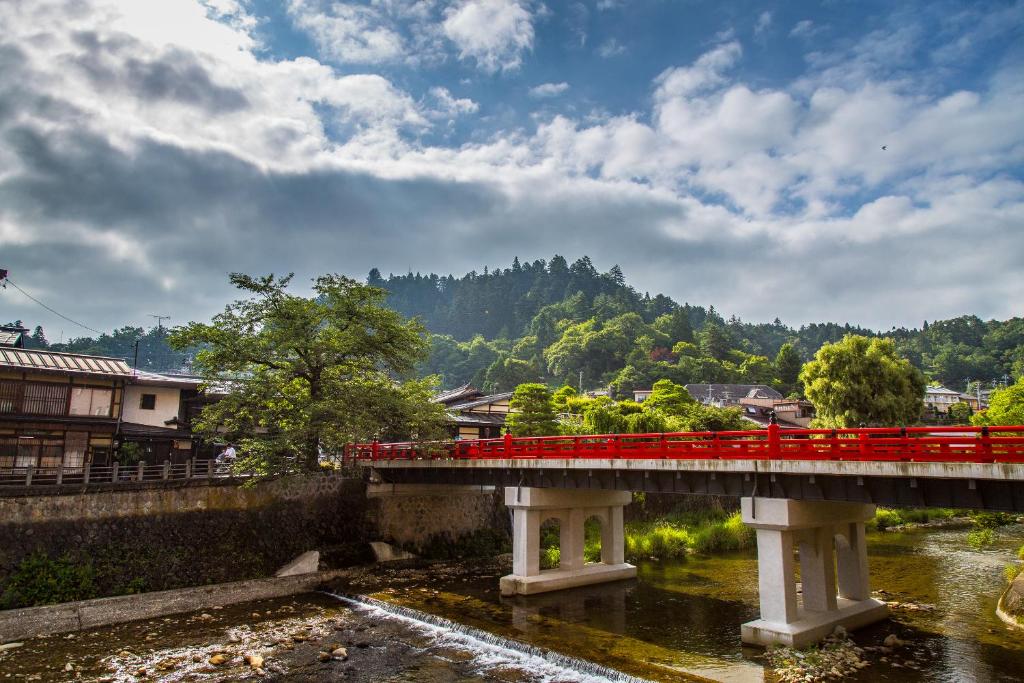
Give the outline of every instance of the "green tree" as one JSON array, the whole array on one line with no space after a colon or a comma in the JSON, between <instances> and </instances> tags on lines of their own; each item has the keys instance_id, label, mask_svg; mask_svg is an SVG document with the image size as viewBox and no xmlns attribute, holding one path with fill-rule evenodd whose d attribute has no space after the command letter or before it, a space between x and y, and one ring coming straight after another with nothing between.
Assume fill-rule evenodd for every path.
<instances>
[{"instance_id":1,"label":"green tree","mask_svg":"<svg viewBox=\"0 0 1024 683\"><path fill-rule=\"evenodd\" d=\"M840 342L823 345L812 360L805 365L800 375L807 397L816 407L819 424L829 427L842 428L861 426L891 426L911 424L918 420L922 412L925 380L921 372L897 354L895 343L890 339L873 339L853 334L845 336Z\"/></svg>"},{"instance_id":2,"label":"green tree","mask_svg":"<svg viewBox=\"0 0 1024 683\"><path fill-rule=\"evenodd\" d=\"M436 378L401 381L427 353L428 343L419 322L403 320L399 314L383 307L384 291L338 275L325 275L314 280L312 298L297 296L286 291L293 275L255 277L234 273L229 280L247 296L231 303L209 323L192 322L173 331L169 340L176 348L198 347L193 368L207 383L230 387L230 391L222 400L203 409L195 428L209 437L240 441L245 464L267 474L282 470L293 459L308 469L317 469L320 449L338 453L345 442L384 438L433 438L439 434L444 420L443 407L429 401Z\"/></svg>"},{"instance_id":3,"label":"green tree","mask_svg":"<svg viewBox=\"0 0 1024 683\"><path fill-rule=\"evenodd\" d=\"M725 360L728 356L731 344L728 332L720 325L714 322L708 321L700 332L699 339L700 350L703 355L721 361Z\"/></svg>"},{"instance_id":4,"label":"green tree","mask_svg":"<svg viewBox=\"0 0 1024 683\"><path fill-rule=\"evenodd\" d=\"M696 403L685 388L667 379L663 379L654 383L651 395L643 404L645 411L657 410L668 416L679 416L685 414L689 408Z\"/></svg>"},{"instance_id":5,"label":"green tree","mask_svg":"<svg viewBox=\"0 0 1024 683\"><path fill-rule=\"evenodd\" d=\"M510 401L511 410L505 422L511 434L517 436L537 436L554 435L559 433L559 428L550 390L546 385L538 383L520 384L515 390Z\"/></svg>"},{"instance_id":6,"label":"green tree","mask_svg":"<svg viewBox=\"0 0 1024 683\"><path fill-rule=\"evenodd\" d=\"M949 407L948 414L951 423L959 425L967 425L971 423L973 412L969 403L962 401L953 404Z\"/></svg>"},{"instance_id":7,"label":"green tree","mask_svg":"<svg viewBox=\"0 0 1024 683\"><path fill-rule=\"evenodd\" d=\"M799 377L803 364L799 353L792 343L784 343L780 348L774 359L775 372L780 391L785 395L800 390Z\"/></svg>"},{"instance_id":8,"label":"green tree","mask_svg":"<svg viewBox=\"0 0 1024 683\"><path fill-rule=\"evenodd\" d=\"M1024 425L1024 377L1020 377L1016 383L1003 389L993 391L991 395L988 408L974 415L972 422L977 425L1000 425L1004 426L1019 425Z\"/></svg>"}]
</instances>

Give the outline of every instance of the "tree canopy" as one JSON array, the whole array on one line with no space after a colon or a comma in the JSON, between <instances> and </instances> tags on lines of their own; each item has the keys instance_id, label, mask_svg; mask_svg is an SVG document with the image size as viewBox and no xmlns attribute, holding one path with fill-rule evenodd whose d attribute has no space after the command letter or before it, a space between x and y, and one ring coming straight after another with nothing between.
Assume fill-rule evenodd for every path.
<instances>
[{"instance_id":1,"label":"tree canopy","mask_svg":"<svg viewBox=\"0 0 1024 683\"><path fill-rule=\"evenodd\" d=\"M1024 377L1020 377L1016 383L1003 389L993 391L990 397L989 408L973 416L972 420L975 425L1024 425Z\"/></svg>"},{"instance_id":2,"label":"tree canopy","mask_svg":"<svg viewBox=\"0 0 1024 683\"><path fill-rule=\"evenodd\" d=\"M559 434L559 427L550 389L545 384L533 383L526 383L516 387L510 402L511 412L505 421L509 432L515 436L539 436Z\"/></svg>"},{"instance_id":3,"label":"tree canopy","mask_svg":"<svg viewBox=\"0 0 1024 683\"><path fill-rule=\"evenodd\" d=\"M195 428L209 437L240 441L244 464L271 473L295 460L308 469L316 469L321 451L338 452L345 442L381 439L428 438L438 437L444 418L443 407L430 401L436 378L409 379L416 363L427 354L428 344L422 326L383 306L384 291L338 275L324 275L314 280L312 298L287 292L292 276L276 278L272 275L257 277L235 273L229 279L246 297L229 304L208 323L192 322L173 331L170 342L177 348L198 348L193 368L210 386L230 388L224 399L204 408Z\"/></svg>"},{"instance_id":4,"label":"tree canopy","mask_svg":"<svg viewBox=\"0 0 1024 683\"><path fill-rule=\"evenodd\" d=\"M865 426L896 426L912 424L918 420L922 412L925 378L909 361L898 355L895 343L889 339L871 339L858 335L848 335L838 342L823 345L812 360L805 365L800 375L807 397L816 406L818 423L823 426L838 428Z\"/></svg>"}]
</instances>

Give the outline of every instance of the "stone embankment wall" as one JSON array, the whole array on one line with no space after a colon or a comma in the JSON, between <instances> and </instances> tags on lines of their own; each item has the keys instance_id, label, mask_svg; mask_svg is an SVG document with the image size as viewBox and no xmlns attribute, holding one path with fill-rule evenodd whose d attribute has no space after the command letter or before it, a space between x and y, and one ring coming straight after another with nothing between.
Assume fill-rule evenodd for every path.
<instances>
[{"instance_id":1,"label":"stone embankment wall","mask_svg":"<svg viewBox=\"0 0 1024 683\"><path fill-rule=\"evenodd\" d=\"M38 590L48 590L59 599L84 598L177 588L270 576L277 568L305 550L320 549L328 567L357 563L367 557L366 544L372 532L367 523L363 482L330 475L244 486L211 485L0 498L0 606L9 607L25 603L27 598L17 599L13 592L29 595ZM60 589L34 584L34 575L50 574Z\"/></svg>"},{"instance_id":2,"label":"stone embankment wall","mask_svg":"<svg viewBox=\"0 0 1024 683\"><path fill-rule=\"evenodd\" d=\"M503 501L503 490L494 487L403 484L370 484L367 494L371 501L369 519L380 539L415 553L429 557L446 557L462 555L485 555L508 550L511 536L510 518Z\"/></svg>"}]
</instances>

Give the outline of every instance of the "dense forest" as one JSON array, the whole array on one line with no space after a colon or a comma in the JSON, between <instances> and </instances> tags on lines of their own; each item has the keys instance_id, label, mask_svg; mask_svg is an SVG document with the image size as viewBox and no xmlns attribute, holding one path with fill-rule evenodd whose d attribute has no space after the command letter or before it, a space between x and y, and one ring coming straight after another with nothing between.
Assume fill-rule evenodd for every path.
<instances>
[{"instance_id":1,"label":"dense forest","mask_svg":"<svg viewBox=\"0 0 1024 683\"><path fill-rule=\"evenodd\" d=\"M970 315L881 332L838 323L816 323L793 329L777 319L769 323L749 323L735 317L725 318L714 308L677 302L662 294L641 293L629 286L619 266L600 273L585 255L571 264L557 254L552 259L521 263L516 257L510 267L471 272L461 277L414 274L384 276L374 268L366 281L388 291L388 306L409 317L418 317L432 334L431 356L419 367L424 374L439 374L446 388L470 382L490 391L507 391L524 382L582 385L587 389L610 387L617 395L652 386L660 378L683 384L693 382L735 382L772 384L787 394L801 391L796 380L800 367L825 342L835 342L849 333L893 338L900 353L922 370L929 379L960 390L979 380L985 388L1024 375L1024 318L985 321ZM95 338L86 337L49 345L41 328L36 328L29 343L38 347L120 357L132 362L139 341L138 367L158 371L189 371L189 356L166 346L166 329L125 327Z\"/></svg>"}]
</instances>

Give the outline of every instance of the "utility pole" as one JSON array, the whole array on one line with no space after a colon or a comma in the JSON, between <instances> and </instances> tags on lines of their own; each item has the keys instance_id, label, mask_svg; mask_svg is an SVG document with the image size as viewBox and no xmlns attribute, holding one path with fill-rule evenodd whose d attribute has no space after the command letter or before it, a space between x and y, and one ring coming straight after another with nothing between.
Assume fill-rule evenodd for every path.
<instances>
[{"instance_id":1,"label":"utility pole","mask_svg":"<svg viewBox=\"0 0 1024 683\"><path fill-rule=\"evenodd\" d=\"M582 397L583 391L583 370L579 370L579 393Z\"/></svg>"},{"instance_id":2,"label":"utility pole","mask_svg":"<svg viewBox=\"0 0 1024 683\"><path fill-rule=\"evenodd\" d=\"M171 317L163 315L149 314L149 317L152 317L158 320L158 331L162 332L162 320L167 319L171 319Z\"/></svg>"}]
</instances>

